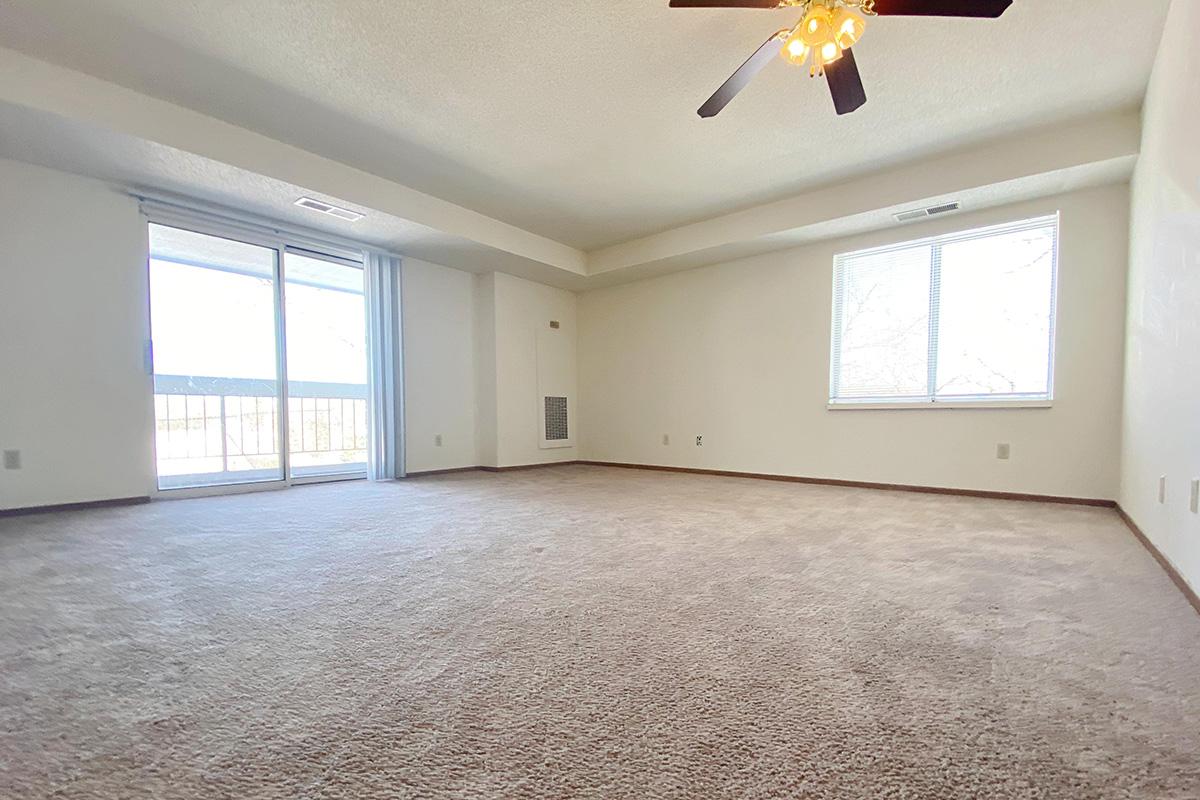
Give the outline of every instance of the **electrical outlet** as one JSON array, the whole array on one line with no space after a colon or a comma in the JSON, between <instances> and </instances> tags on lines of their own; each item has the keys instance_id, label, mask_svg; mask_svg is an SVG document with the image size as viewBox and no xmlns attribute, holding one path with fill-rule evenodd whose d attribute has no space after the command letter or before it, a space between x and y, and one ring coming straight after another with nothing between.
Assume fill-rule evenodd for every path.
<instances>
[{"instance_id":1,"label":"electrical outlet","mask_svg":"<svg viewBox=\"0 0 1200 800\"><path fill-rule=\"evenodd\" d=\"M18 470L22 468L21 461L21 450L5 450L3 453L3 459L4 469L9 470Z\"/></svg>"},{"instance_id":2,"label":"electrical outlet","mask_svg":"<svg viewBox=\"0 0 1200 800\"><path fill-rule=\"evenodd\" d=\"M443 437L440 433L434 436L435 447L443 447Z\"/></svg>"},{"instance_id":3,"label":"electrical outlet","mask_svg":"<svg viewBox=\"0 0 1200 800\"><path fill-rule=\"evenodd\" d=\"M1011 446L1007 443L998 443L996 451L996 458L1000 460L1009 460L1011 456Z\"/></svg>"},{"instance_id":4,"label":"electrical outlet","mask_svg":"<svg viewBox=\"0 0 1200 800\"><path fill-rule=\"evenodd\" d=\"M670 438L669 434L662 434L662 443L665 447L670 445Z\"/></svg>"},{"instance_id":5,"label":"electrical outlet","mask_svg":"<svg viewBox=\"0 0 1200 800\"><path fill-rule=\"evenodd\" d=\"M699 435L697 436L696 437L696 446L699 447L703 446L703 437Z\"/></svg>"},{"instance_id":6,"label":"electrical outlet","mask_svg":"<svg viewBox=\"0 0 1200 800\"><path fill-rule=\"evenodd\" d=\"M1200 513L1200 479L1194 479L1191 483L1190 509L1192 513L1196 514Z\"/></svg>"},{"instance_id":7,"label":"electrical outlet","mask_svg":"<svg viewBox=\"0 0 1200 800\"><path fill-rule=\"evenodd\" d=\"M1167 478L1165 475L1160 477L1158 487L1158 502L1163 505L1166 501L1166 486Z\"/></svg>"}]
</instances>

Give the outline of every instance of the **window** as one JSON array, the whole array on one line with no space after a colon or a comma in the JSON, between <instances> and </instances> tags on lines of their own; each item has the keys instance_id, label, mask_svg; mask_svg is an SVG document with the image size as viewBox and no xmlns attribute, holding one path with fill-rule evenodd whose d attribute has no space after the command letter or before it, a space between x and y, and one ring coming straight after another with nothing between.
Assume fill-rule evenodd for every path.
<instances>
[{"instance_id":1,"label":"window","mask_svg":"<svg viewBox=\"0 0 1200 800\"><path fill-rule=\"evenodd\" d=\"M1057 215L840 255L835 258L830 396L830 406L854 406L977 403L1041 404L1051 400L1053 389L1053 345L1055 317L1058 219Z\"/></svg>"}]
</instances>

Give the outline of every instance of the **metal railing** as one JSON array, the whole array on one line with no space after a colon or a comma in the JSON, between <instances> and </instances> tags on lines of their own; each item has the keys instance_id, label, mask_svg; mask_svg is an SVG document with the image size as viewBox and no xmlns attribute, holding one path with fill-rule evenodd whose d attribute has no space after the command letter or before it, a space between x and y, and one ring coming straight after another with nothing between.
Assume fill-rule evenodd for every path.
<instances>
[{"instance_id":1,"label":"metal railing","mask_svg":"<svg viewBox=\"0 0 1200 800\"><path fill-rule=\"evenodd\" d=\"M155 375L156 447L160 484L165 487L281 478L277 381L271 380L172 375ZM288 385L288 454L294 475L334 474L364 470L367 454L367 385L290 381Z\"/></svg>"}]
</instances>

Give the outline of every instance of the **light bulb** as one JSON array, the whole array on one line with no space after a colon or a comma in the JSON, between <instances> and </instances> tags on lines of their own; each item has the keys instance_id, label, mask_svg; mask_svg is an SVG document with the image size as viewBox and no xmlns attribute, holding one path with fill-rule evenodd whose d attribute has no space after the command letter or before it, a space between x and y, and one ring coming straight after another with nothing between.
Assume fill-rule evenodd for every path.
<instances>
[{"instance_id":1,"label":"light bulb","mask_svg":"<svg viewBox=\"0 0 1200 800\"><path fill-rule=\"evenodd\" d=\"M825 71L826 65L842 58L842 51L834 41L828 41L813 50L812 64L810 68L810 76L815 77L822 75Z\"/></svg>"},{"instance_id":2,"label":"light bulb","mask_svg":"<svg viewBox=\"0 0 1200 800\"><path fill-rule=\"evenodd\" d=\"M782 54L784 58L793 64L797 65L801 65L807 61L811 48L801 40L798 32L793 32L785 44Z\"/></svg>"},{"instance_id":3,"label":"light bulb","mask_svg":"<svg viewBox=\"0 0 1200 800\"><path fill-rule=\"evenodd\" d=\"M833 39L841 49L848 49L859 41L865 30L865 22L864 18L846 7L839 7L834 15L832 25L834 34Z\"/></svg>"},{"instance_id":4,"label":"light bulb","mask_svg":"<svg viewBox=\"0 0 1200 800\"><path fill-rule=\"evenodd\" d=\"M833 38L833 14L825 5L813 5L805 17L800 28L800 35L803 43L811 47L818 47Z\"/></svg>"}]
</instances>

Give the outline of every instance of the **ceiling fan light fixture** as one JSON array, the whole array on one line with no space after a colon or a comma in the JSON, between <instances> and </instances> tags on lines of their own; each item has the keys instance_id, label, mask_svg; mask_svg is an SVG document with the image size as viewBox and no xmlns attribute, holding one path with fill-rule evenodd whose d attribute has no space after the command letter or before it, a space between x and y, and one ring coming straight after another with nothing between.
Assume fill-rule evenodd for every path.
<instances>
[{"instance_id":1,"label":"ceiling fan light fixture","mask_svg":"<svg viewBox=\"0 0 1200 800\"><path fill-rule=\"evenodd\" d=\"M802 66L808 63L811 55L810 76L816 77L824 74L825 66L842 58L844 51L849 49L860 40L865 31L866 23L864 17L843 3L850 0L834 0L833 4L822 0L811 0L800 23L788 34L781 52L782 57L793 65Z\"/></svg>"},{"instance_id":2,"label":"ceiling fan light fixture","mask_svg":"<svg viewBox=\"0 0 1200 800\"><path fill-rule=\"evenodd\" d=\"M1015 0L668 0L671 8L750 8L791 10L801 17L794 27L782 29L771 35L717 90L698 110L698 115L706 119L717 115L778 55L797 67L808 64L811 77L826 76L837 115L849 114L862 107L867 100L854 52L865 33L867 17L957 17L983 19L998 19Z\"/></svg>"}]
</instances>

